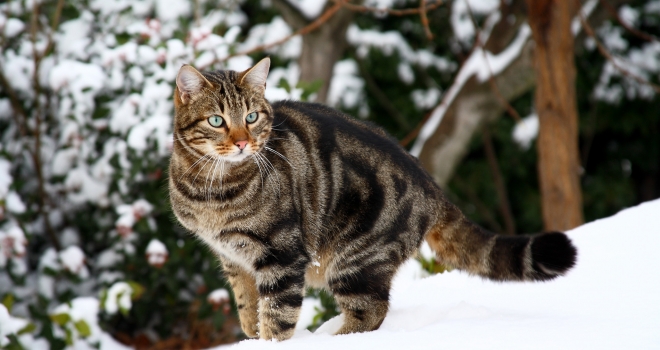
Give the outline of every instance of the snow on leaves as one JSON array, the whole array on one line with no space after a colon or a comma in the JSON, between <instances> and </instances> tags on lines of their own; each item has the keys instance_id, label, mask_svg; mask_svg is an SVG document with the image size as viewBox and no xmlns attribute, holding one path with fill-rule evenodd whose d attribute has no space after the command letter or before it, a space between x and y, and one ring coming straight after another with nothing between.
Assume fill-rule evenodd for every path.
<instances>
[{"instance_id":1,"label":"snow on leaves","mask_svg":"<svg viewBox=\"0 0 660 350\"><path fill-rule=\"evenodd\" d=\"M231 306L229 297L229 293L225 288L221 288L213 291L208 295L207 300L212 306L214 311L219 310L222 306L223 313L227 315L231 311Z\"/></svg>"},{"instance_id":2,"label":"snow on leaves","mask_svg":"<svg viewBox=\"0 0 660 350\"><path fill-rule=\"evenodd\" d=\"M169 253L165 245L160 240L156 239L152 239L148 245L146 249L146 256L149 264L157 268L161 268L165 263L168 259Z\"/></svg>"}]
</instances>

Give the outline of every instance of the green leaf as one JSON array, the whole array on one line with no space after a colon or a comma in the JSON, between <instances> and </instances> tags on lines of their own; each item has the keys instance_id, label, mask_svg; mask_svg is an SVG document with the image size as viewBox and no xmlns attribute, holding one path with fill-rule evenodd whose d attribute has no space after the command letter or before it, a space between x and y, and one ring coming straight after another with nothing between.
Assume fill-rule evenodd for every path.
<instances>
[{"instance_id":1,"label":"green leaf","mask_svg":"<svg viewBox=\"0 0 660 350\"><path fill-rule=\"evenodd\" d=\"M65 341L67 345L73 345L73 336L71 330L67 328L64 329L65 333Z\"/></svg>"},{"instance_id":2,"label":"green leaf","mask_svg":"<svg viewBox=\"0 0 660 350\"><path fill-rule=\"evenodd\" d=\"M20 330L19 329L18 335L20 335L34 332L36 330L36 326L34 323L30 322L24 327Z\"/></svg>"},{"instance_id":3,"label":"green leaf","mask_svg":"<svg viewBox=\"0 0 660 350\"><path fill-rule=\"evenodd\" d=\"M1 348L4 350L26 350L26 348L22 345L18 339L17 335L13 334L9 334L5 336L9 341L10 342L3 347Z\"/></svg>"},{"instance_id":4,"label":"green leaf","mask_svg":"<svg viewBox=\"0 0 660 350\"><path fill-rule=\"evenodd\" d=\"M75 322L74 321L74 326L78 332L83 338L87 337L91 335L91 330L88 324L83 320L79 320Z\"/></svg>"},{"instance_id":5,"label":"green leaf","mask_svg":"<svg viewBox=\"0 0 660 350\"><path fill-rule=\"evenodd\" d=\"M15 298L13 294L9 293L7 294L6 294L2 301L2 304L7 308L8 312L11 312L11 310L14 304L15 300Z\"/></svg>"},{"instance_id":6,"label":"green leaf","mask_svg":"<svg viewBox=\"0 0 660 350\"><path fill-rule=\"evenodd\" d=\"M102 309L105 309L105 304L107 300L108 292L107 294L107 289L105 289L101 292L100 301L100 305Z\"/></svg>"},{"instance_id":7,"label":"green leaf","mask_svg":"<svg viewBox=\"0 0 660 350\"><path fill-rule=\"evenodd\" d=\"M48 276L55 277L58 275L58 271L57 271L50 267L46 267L43 269L43 273Z\"/></svg>"},{"instance_id":8,"label":"green leaf","mask_svg":"<svg viewBox=\"0 0 660 350\"><path fill-rule=\"evenodd\" d=\"M452 270L453 269L449 266L436 262L436 260L432 258L428 260L420 256L416 259L421 263L423 269L431 274L441 274Z\"/></svg>"},{"instance_id":9,"label":"green leaf","mask_svg":"<svg viewBox=\"0 0 660 350\"><path fill-rule=\"evenodd\" d=\"M63 326L71 320L69 314L63 313L59 314L50 315L50 319L55 323L61 326Z\"/></svg>"},{"instance_id":10,"label":"green leaf","mask_svg":"<svg viewBox=\"0 0 660 350\"><path fill-rule=\"evenodd\" d=\"M288 93L292 92L291 91L291 87L289 83L285 78L281 78L278 83L278 87L284 88L287 92Z\"/></svg>"},{"instance_id":11,"label":"green leaf","mask_svg":"<svg viewBox=\"0 0 660 350\"><path fill-rule=\"evenodd\" d=\"M138 283L134 281L127 281L126 283L130 286L132 290L131 297L132 300L136 300L140 298L146 289L141 285Z\"/></svg>"},{"instance_id":12,"label":"green leaf","mask_svg":"<svg viewBox=\"0 0 660 350\"><path fill-rule=\"evenodd\" d=\"M130 309L124 307L120 305L119 308L119 310L123 316L128 318L130 310Z\"/></svg>"},{"instance_id":13,"label":"green leaf","mask_svg":"<svg viewBox=\"0 0 660 350\"><path fill-rule=\"evenodd\" d=\"M296 87L302 89L303 91L301 95L301 100L306 101L309 99L310 95L314 93L319 91L323 85L324 81L322 79L318 79L311 82L306 82L302 81L297 83Z\"/></svg>"}]
</instances>

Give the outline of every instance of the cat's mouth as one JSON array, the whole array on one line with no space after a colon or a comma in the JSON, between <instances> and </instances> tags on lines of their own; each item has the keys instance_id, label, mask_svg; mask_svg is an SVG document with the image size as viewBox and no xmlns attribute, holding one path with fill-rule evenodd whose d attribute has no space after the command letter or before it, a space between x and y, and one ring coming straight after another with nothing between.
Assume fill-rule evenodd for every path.
<instances>
[{"instance_id":1,"label":"cat's mouth","mask_svg":"<svg viewBox=\"0 0 660 350\"><path fill-rule=\"evenodd\" d=\"M228 161L233 162L241 162L251 156L256 152L249 147L247 147L242 149L237 149L230 153L231 154L220 155L221 158Z\"/></svg>"},{"instance_id":2,"label":"cat's mouth","mask_svg":"<svg viewBox=\"0 0 660 350\"><path fill-rule=\"evenodd\" d=\"M231 162L241 162L250 156L252 155L250 154L248 154L244 152L242 153L241 153L233 155L228 155L221 157L224 159Z\"/></svg>"}]
</instances>

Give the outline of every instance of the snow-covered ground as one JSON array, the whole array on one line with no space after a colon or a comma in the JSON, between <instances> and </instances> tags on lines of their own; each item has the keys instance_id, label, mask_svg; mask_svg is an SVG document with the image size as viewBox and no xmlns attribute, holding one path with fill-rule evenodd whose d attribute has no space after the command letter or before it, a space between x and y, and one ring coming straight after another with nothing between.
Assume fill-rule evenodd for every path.
<instances>
[{"instance_id":1,"label":"snow-covered ground","mask_svg":"<svg viewBox=\"0 0 660 350\"><path fill-rule=\"evenodd\" d=\"M261 340L247 340L234 345L215 348L236 350L257 349L380 349L654 349L660 349L660 226L660 199L620 212L612 217L587 224L568 232L579 251L577 266L566 276L547 283L495 283L459 272L451 272L420 279L414 277L419 273L413 263L405 266L395 282L391 300L391 309L379 330L368 333L336 336L327 333L340 324L338 317L329 321L313 334L305 330L298 330L292 339L279 343Z\"/></svg>"},{"instance_id":2,"label":"snow-covered ground","mask_svg":"<svg viewBox=\"0 0 660 350\"><path fill-rule=\"evenodd\" d=\"M280 343L262 340L248 340L232 345L218 347L211 350L288 349L332 349L543 349L660 349L660 253L660 199L622 211L612 217L590 223L568 232L579 251L577 266L566 276L547 283L495 283L455 271L423 278L418 264L412 260L402 268L394 283L390 311L379 330L368 333L335 336L331 335L341 324L341 315L327 322L313 334L303 328L297 330L293 338ZM24 327L20 320L11 318L0 303L0 335ZM101 345L101 350L130 350L99 330L92 330ZM95 318L98 308L96 299L82 298L85 305L81 318ZM306 318L313 316L313 299L305 299ZM32 349L48 349L44 341L28 345ZM74 303L72 309L81 310Z\"/></svg>"}]
</instances>

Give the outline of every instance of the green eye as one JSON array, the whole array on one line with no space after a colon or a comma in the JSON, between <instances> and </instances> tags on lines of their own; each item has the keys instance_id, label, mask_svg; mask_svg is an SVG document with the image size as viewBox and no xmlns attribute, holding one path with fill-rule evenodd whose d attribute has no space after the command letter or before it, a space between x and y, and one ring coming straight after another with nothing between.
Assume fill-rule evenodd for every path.
<instances>
[{"instance_id":1,"label":"green eye","mask_svg":"<svg viewBox=\"0 0 660 350\"><path fill-rule=\"evenodd\" d=\"M256 112L252 112L246 116L246 122L249 123L254 123L258 118L258 113Z\"/></svg>"},{"instance_id":2,"label":"green eye","mask_svg":"<svg viewBox=\"0 0 660 350\"><path fill-rule=\"evenodd\" d=\"M209 118L208 119L210 125L217 128L223 125L224 121L221 116L215 115Z\"/></svg>"}]
</instances>

